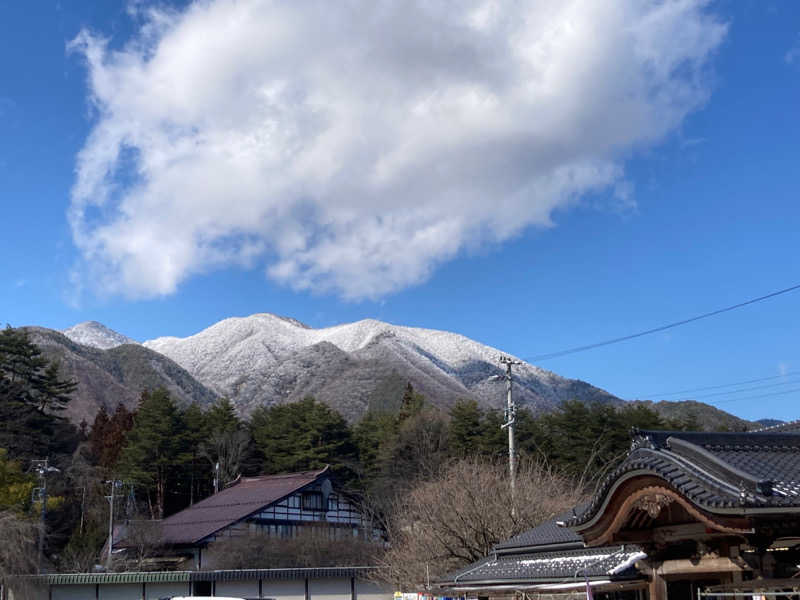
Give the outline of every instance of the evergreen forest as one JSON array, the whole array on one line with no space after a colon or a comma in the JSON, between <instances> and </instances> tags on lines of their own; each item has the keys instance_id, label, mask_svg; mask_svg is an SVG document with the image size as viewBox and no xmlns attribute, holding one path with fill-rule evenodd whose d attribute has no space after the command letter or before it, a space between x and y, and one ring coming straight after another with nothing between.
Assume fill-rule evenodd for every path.
<instances>
[{"instance_id":1,"label":"evergreen forest","mask_svg":"<svg viewBox=\"0 0 800 600\"><path fill-rule=\"evenodd\" d=\"M503 412L483 409L474 401L462 400L445 411L437 408L405 382L397 392L400 403L379 403L354 424L310 396L298 402L260 407L243 419L229 400L221 399L204 409L195 404L181 406L163 387L145 391L133 412L121 404L99 410L92 423L70 424L61 414L76 384L59 376L59 364L45 360L23 330L7 328L0 335L0 514L23 533L30 526L23 558L3 564L4 571L28 572L39 567L65 572L93 570L108 534L109 495L114 494L118 520L162 519L213 493L239 477L316 469L330 465L338 484L380 516L392 510L392 500L462 458L502 462L509 450ZM522 408L515 415L518 454L565 476L579 488L588 489L627 453L631 428L694 429L696 422L666 422L653 411L639 404L621 408L571 401L556 412L536 417ZM36 559L37 525L44 519L42 559Z\"/></svg>"}]
</instances>

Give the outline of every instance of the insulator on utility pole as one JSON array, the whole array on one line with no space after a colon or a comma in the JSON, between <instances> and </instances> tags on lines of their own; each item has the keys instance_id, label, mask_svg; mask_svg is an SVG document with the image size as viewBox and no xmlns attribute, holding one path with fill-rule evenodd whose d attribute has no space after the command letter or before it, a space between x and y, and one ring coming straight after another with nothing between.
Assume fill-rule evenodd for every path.
<instances>
[{"instance_id":1,"label":"insulator on utility pole","mask_svg":"<svg viewBox=\"0 0 800 600\"><path fill-rule=\"evenodd\" d=\"M516 451L515 430L516 408L513 400L512 391L512 366L523 364L519 361L506 356L501 356L499 362L507 367L505 377L507 386L507 405L505 415L507 421L500 427L508 430L509 482L510 483L511 503L511 509L512 517L516 517Z\"/></svg>"},{"instance_id":2,"label":"insulator on utility pole","mask_svg":"<svg viewBox=\"0 0 800 600\"><path fill-rule=\"evenodd\" d=\"M41 502L40 519L41 520L38 540L37 565L37 573L41 573L41 569L43 560L43 551L46 528L47 488L47 474L51 472L60 472L58 469L49 465L49 459L31 460L31 468L36 472L40 482L40 487L35 489L37 492L36 497Z\"/></svg>"}]
</instances>

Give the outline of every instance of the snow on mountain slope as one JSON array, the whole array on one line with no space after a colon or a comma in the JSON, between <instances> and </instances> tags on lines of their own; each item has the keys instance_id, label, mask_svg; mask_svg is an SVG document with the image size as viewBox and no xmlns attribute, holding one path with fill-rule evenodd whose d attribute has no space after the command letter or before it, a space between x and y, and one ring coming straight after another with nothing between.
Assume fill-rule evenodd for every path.
<instances>
[{"instance_id":1,"label":"snow on mountain slope","mask_svg":"<svg viewBox=\"0 0 800 600\"><path fill-rule=\"evenodd\" d=\"M92 423L100 407L104 407L111 414L120 402L130 410L135 410L143 391L157 387L164 387L180 405L195 403L206 407L216 400L216 395L172 360L137 343L118 345L108 350L74 341L59 331L38 327L26 327L26 331L31 341L39 347L46 359L59 362L59 376L76 381L77 387L63 415L76 425L84 421ZM108 339L101 337L99 341L104 344Z\"/></svg>"},{"instance_id":2,"label":"snow on mountain slope","mask_svg":"<svg viewBox=\"0 0 800 600\"><path fill-rule=\"evenodd\" d=\"M66 337L77 343L103 349L110 349L125 344L138 344L140 343L111 329L102 324L95 321L86 321L62 331Z\"/></svg>"},{"instance_id":3,"label":"snow on mountain slope","mask_svg":"<svg viewBox=\"0 0 800 600\"><path fill-rule=\"evenodd\" d=\"M491 378L502 372L498 360L500 351L455 333L394 325L371 319L320 329L312 329L294 320L267 314L258 314L247 317L226 319L192 336L185 338L164 337L145 342L144 346L169 357L210 388L231 398L244 413L260 404L291 401L310 393L335 407L350 418L356 418L385 392L389 383L401 394L406 381L436 404L447 408L460 398L474 398L485 406L499 407L505 402L504 381ZM525 363L515 368L516 396L518 401L536 411L552 409L565 400L573 398L589 401L620 402L615 396L581 381L569 379Z\"/></svg>"}]
</instances>

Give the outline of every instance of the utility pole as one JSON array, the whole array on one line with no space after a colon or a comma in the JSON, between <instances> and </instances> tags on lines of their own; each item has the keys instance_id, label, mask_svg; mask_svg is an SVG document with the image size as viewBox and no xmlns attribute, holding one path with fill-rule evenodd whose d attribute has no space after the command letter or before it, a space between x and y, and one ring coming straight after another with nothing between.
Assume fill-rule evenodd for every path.
<instances>
[{"instance_id":1,"label":"utility pole","mask_svg":"<svg viewBox=\"0 0 800 600\"><path fill-rule=\"evenodd\" d=\"M108 546L108 553L106 563L106 568L109 572L112 567L112 557L114 538L113 532L114 530L114 514L115 492L116 488L122 484L119 480L114 479L106 482L110 484L110 494L107 498L110 504L109 521Z\"/></svg>"},{"instance_id":2,"label":"utility pole","mask_svg":"<svg viewBox=\"0 0 800 600\"><path fill-rule=\"evenodd\" d=\"M214 483L214 492L215 494L219 492L220 482L220 465L218 460L215 465L215 472Z\"/></svg>"},{"instance_id":3,"label":"utility pole","mask_svg":"<svg viewBox=\"0 0 800 600\"><path fill-rule=\"evenodd\" d=\"M49 466L49 458L41 460L32 460L32 470L36 471L40 482L40 487L33 490L34 498L41 502L40 521L41 519L38 543L37 566L37 573L41 574L41 567L43 559L43 548L45 535L46 523L47 491L47 474L51 472L59 472L59 469Z\"/></svg>"},{"instance_id":4,"label":"utility pole","mask_svg":"<svg viewBox=\"0 0 800 600\"><path fill-rule=\"evenodd\" d=\"M507 405L505 414L506 422L500 427L508 430L509 472L510 479L511 505L511 510L512 518L516 516L516 510L515 506L516 498L516 452L515 429L516 407L513 400L512 393L512 366L523 364L519 361L506 356L501 356L499 362L507 367L505 376L507 387Z\"/></svg>"}]
</instances>

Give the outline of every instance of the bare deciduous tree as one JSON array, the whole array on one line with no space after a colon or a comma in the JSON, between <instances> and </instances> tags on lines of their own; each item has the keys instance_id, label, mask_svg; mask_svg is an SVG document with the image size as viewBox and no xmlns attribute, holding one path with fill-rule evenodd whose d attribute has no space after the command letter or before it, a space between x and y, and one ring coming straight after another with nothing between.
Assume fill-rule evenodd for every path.
<instances>
[{"instance_id":1,"label":"bare deciduous tree","mask_svg":"<svg viewBox=\"0 0 800 600\"><path fill-rule=\"evenodd\" d=\"M230 431L216 431L212 432L207 443L202 444L200 448L200 455L206 457L212 465L219 464L220 489L237 478L241 472L241 465L245 456L250 441L250 437L246 430L238 429Z\"/></svg>"},{"instance_id":2,"label":"bare deciduous tree","mask_svg":"<svg viewBox=\"0 0 800 600\"><path fill-rule=\"evenodd\" d=\"M343 566L372 566L378 564L384 552L383 543L354 537L349 529L340 530L340 535L334 535L335 529L329 526L317 525L303 528L297 536L286 539L263 536L242 536L217 541L210 546L205 562L209 567L217 569L278 568L326 567Z\"/></svg>"},{"instance_id":3,"label":"bare deciduous tree","mask_svg":"<svg viewBox=\"0 0 800 600\"><path fill-rule=\"evenodd\" d=\"M11 511L0 511L0 558L0 582L3 586L7 585L13 589L15 598L23 599L36 597L36 590L26 578L15 578L15 576L35 573L37 566L37 548L36 544L38 529L36 524L23 518Z\"/></svg>"},{"instance_id":4,"label":"bare deciduous tree","mask_svg":"<svg viewBox=\"0 0 800 600\"><path fill-rule=\"evenodd\" d=\"M381 575L395 584L410 586L424 583L428 574L432 577L441 576L486 556L495 545L567 510L581 501L583 493L572 481L537 462L524 461L519 465L513 509L506 462L471 458L453 463L441 470L438 476L425 480L398 496L388 521L390 547L384 558L386 568Z\"/></svg>"},{"instance_id":5,"label":"bare deciduous tree","mask_svg":"<svg viewBox=\"0 0 800 600\"><path fill-rule=\"evenodd\" d=\"M113 563L114 570L131 571L146 571L148 559L164 554L165 548L162 542L161 526L159 521L142 519L129 521L124 531L124 535L119 544L125 548L125 552L114 558Z\"/></svg>"}]
</instances>

